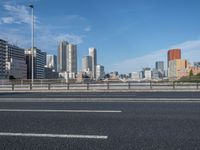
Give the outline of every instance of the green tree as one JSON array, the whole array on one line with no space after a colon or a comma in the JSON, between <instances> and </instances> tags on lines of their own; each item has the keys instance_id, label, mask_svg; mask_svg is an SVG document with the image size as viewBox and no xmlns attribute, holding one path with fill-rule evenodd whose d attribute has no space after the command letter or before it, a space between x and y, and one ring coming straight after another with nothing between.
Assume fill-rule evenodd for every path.
<instances>
[{"instance_id":1,"label":"green tree","mask_svg":"<svg viewBox=\"0 0 200 150\"><path fill-rule=\"evenodd\" d=\"M199 72L196 76L200 77L200 73Z\"/></svg>"},{"instance_id":2,"label":"green tree","mask_svg":"<svg viewBox=\"0 0 200 150\"><path fill-rule=\"evenodd\" d=\"M190 70L189 75L191 78L193 76L193 72L194 71Z\"/></svg>"}]
</instances>

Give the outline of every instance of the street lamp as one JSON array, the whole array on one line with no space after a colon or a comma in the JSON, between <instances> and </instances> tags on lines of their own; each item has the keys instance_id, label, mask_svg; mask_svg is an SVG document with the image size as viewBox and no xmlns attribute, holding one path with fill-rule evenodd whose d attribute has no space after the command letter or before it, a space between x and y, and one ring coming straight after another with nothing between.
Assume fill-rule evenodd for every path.
<instances>
[{"instance_id":1,"label":"street lamp","mask_svg":"<svg viewBox=\"0 0 200 150\"><path fill-rule=\"evenodd\" d=\"M32 41L32 50L31 48L32 54L32 72L31 70L32 74L31 76L32 82L33 85L34 75L34 5L30 4L29 6L32 10L32 33L31 37Z\"/></svg>"}]
</instances>

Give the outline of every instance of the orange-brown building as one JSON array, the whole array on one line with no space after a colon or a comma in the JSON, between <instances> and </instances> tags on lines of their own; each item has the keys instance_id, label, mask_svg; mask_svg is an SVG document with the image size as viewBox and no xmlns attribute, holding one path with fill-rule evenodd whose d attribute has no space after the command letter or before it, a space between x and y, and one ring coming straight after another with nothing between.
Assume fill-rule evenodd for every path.
<instances>
[{"instance_id":1,"label":"orange-brown building","mask_svg":"<svg viewBox=\"0 0 200 150\"><path fill-rule=\"evenodd\" d=\"M172 49L168 51L168 62L172 60L182 59L181 58L181 49Z\"/></svg>"}]
</instances>

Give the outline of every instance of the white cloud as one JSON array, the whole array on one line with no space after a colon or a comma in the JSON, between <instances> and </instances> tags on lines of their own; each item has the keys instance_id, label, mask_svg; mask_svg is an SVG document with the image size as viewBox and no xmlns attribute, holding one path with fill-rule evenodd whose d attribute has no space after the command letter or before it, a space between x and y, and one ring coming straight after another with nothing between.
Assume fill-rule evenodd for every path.
<instances>
[{"instance_id":1,"label":"white cloud","mask_svg":"<svg viewBox=\"0 0 200 150\"><path fill-rule=\"evenodd\" d=\"M83 30L86 32L92 31L91 30L91 28L89 27L87 27Z\"/></svg>"},{"instance_id":2,"label":"white cloud","mask_svg":"<svg viewBox=\"0 0 200 150\"><path fill-rule=\"evenodd\" d=\"M131 59L128 59L123 61L116 64L111 65L112 70L116 70L123 73L127 73L135 71L140 71L142 68L147 67L153 67L154 64L156 60L165 60L166 58L165 59L166 55L165 52L164 52L160 50L161 51L157 51L143 56Z\"/></svg>"},{"instance_id":3,"label":"white cloud","mask_svg":"<svg viewBox=\"0 0 200 150\"><path fill-rule=\"evenodd\" d=\"M192 41L188 41L175 45L169 48L181 48L182 52L182 58L189 60L190 62L199 61L200 61L200 40L194 40Z\"/></svg>"},{"instance_id":4,"label":"white cloud","mask_svg":"<svg viewBox=\"0 0 200 150\"><path fill-rule=\"evenodd\" d=\"M0 20L3 20L1 22L6 24L10 24L14 22L14 18L12 17L4 17Z\"/></svg>"},{"instance_id":5,"label":"white cloud","mask_svg":"<svg viewBox=\"0 0 200 150\"><path fill-rule=\"evenodd\" d=\"M4 4L3 7L7 12L9 16L8 16L1 18L1 22L0 20L1 23L10 24L15 23L20 24L22 23L31 24L31 16L28 6L20 5L14 5L8 4Z\"/></svg>"},{"instance_id":6,"label":"white cloud","mask_svg":"<svg viewBox=\"0 0 200 150\"><path fill-rule=\"evenodd\" d=\"M23 48L26 48L30 46L31 40L32 39L28 39L25 35L19 33L22 32L16 29L11 29L9 30L5 30L0 33L0 38L5 40L8 41L9 41L9 43L17 45Z\"/></svg>"},{"instance_id":7,"label":"white cloud","mask_svg":"<svg viewBox=\"0 0 200 150\"><path fill-rule=\"evenodd\" d=\"M196 49L198 47L199 49L200 45L200 40L196 40L192 41L187 41L183 43L178 44L170 47L170 48L174 48L178 47L183 48L181 49L185 51L186 49L186 51L190 49Z\"/></svg>"},{"instance_id":8,"label":"white cloud","mask_svg":"<svg viewBox=\"0 0 200 150\"><path fill-rule=\"evenodd\" d=\"M83 41L83 36L80 36L73 33L61 33L61 34L53 32L51 29L37 20L36 19L35 30L35 46L43 50L48 50L46 51L52 50L56 48L58 43L62 40L66 40L71 43L78 44L82 43ZM32 19L31 16L30 11L28 6L21 5L17 5L13 3L4 3L3 6L6 12L7 16L0 18L0 24L20 24L24 23L27 24L31 24ZM4 27L4 31L3 29L0 34L0 38L4 39L12 43L16 44L25 48L30 47L31 35L31 30L29 26L26 26L26 30L25 28L24 30L22 26L20 26L17 28ZM65 18L65 19L72 20L76 20L83 21L86 19L82 17L77 15L70 15Z\"/></svg>"},{"instance_id":9,"label":"white cloud","mask_svg":"<svg viewBox=\"0 0 200 150\"><path fill-rule=\"evenodd\" d=\"M77 44L81 44L83 41L83 37L78 35L76 35L72 33L70 34L59 34L59 35L55 37L55 41L59 42L65 40L71 43Z\"/></svg>"},{"instance_id":10,"label":"white cloud","mask_svg":"<svg viewBox=\"0 0 200 150\"><path fill-rule=\"evenodd\" d=\"M181 48L182 52L182 58L187 60L192 63L195 61L200 61L200 40L196 40L192 41L187 41L176 45L170 46L166 49L155 51L153 52L140 57L129 59L123 61L116 64L111 65L108 69L117 70L123 73L127 73L135 71L139 71L142 70L143 67L151 67L151 68L155 67L155 61L161 61L159 60L165 61L165 65L166 65L167 59L167 53L168 49L175 48Z\"/></svg>"},{"instance_id":11,"label":"white cloud","mask_svg":"<svg viewBox=\"0 0 200 150\"><path fill-rule=\"evenodd\" d=\"M81 22L87 22L87 19L81 16L77 15L68 15L62 18L63 19L66 21L75 21L78 22L76 21Z\"/></svg>"}]
</instances>

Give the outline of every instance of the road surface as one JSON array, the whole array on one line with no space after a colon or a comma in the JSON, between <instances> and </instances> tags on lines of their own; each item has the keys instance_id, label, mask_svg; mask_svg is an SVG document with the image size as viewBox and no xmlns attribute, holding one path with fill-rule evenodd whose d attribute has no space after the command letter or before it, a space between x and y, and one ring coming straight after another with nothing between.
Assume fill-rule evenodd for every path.
<instances>
[{"instance_id":1,"label":"road surface","mask_svg":"<svg viewBox=\"0 0 200 150\"><path fill-rule=\"evenodd\" d=\"M167 102L169 101L161 102L152 101L148 102L140 102L132 100L132 102L125 102L126 98L121 98L121 101L103 102L105 101L89 102L56 101L46 102L37 100L37 102L32 101L22 102L18 101L12 102L8 102L0 101L0 149L4 150L21 150L25 149L32 150L38 149L45 150L101 150L157 150L177 150L200 149L200 102L196 101L178 102L179 101ZM33 100L39 98L40 94L38 96L34 95L30 96ZM194 98L198 98L198 93L193 94ZM19 98L26 96L18 94L20 95L14 95ZM53 99L54 96L50 94L48 100L49 99ZM0 97L10 97L1 94ZM175 94L174 95L175 98L181 98ZM63 92L60 97L65 97ZM83 93L79 95L86 97ZM43 97L48 97L44 93ZM72 94L74 97L80 97L78 96ZM191 98L191 94L186 98ZM89 96L92 100L93 96ZM159 98L160 93L157 93ZM143 94L144 97L148 96ZM112 97L108 95L107 97Z\"/></svg>"}]
</instances>

